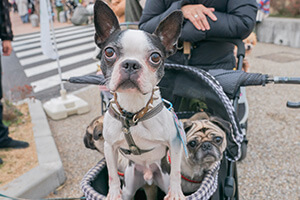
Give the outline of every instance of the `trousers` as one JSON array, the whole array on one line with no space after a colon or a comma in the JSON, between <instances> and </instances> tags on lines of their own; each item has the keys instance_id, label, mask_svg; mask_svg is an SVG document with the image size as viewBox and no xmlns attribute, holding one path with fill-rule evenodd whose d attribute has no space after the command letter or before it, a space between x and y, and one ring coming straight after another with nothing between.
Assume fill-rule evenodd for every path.
<instances>
[{"instance_id":1,"label":"trousers","mask_svg":"<svg viewBox=\"0 0 300 200\"><path fill-rule=\"evenodd\" d=\"M1 101L2 97L3 97L2 88L2 75L1 54L0 55L0 148L1 146L1 145L6 143L12 140L8 135L9 134L8 127L4 125L2 119L3 121L3 105Z\"/></svg>"}]
</instances>

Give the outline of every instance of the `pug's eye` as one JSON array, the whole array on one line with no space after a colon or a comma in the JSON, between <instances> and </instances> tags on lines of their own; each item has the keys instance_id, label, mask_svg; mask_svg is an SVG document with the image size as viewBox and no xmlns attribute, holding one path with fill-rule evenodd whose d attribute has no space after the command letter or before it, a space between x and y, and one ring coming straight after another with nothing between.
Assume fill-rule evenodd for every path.
<instances>
[{"instance_id":1,"label":"pug's eye","mask_svg":"<svg viewBox=\"0 0 300 200\"><path fill-rule=\"evenodd\" d=\"M105 49L105 56L108 58L114 58L115 56L115 52L113 48L109 47Z\"/></svg>"},{"instance_id":2,"label":"pug's eye","mask_svg":"<svg viewBox=\"0 0 300 200\"><path fill-rule=\"evenodd\" d=\"M218 136L214 138L214 142L218 144L221 144L223 140L223 138Z\"/></svg>"},{"instance_id":3,"label":"pug's eye","mask_svg":"<svg viewBox=\"0 0 300 200\"><path fill-rule=\"evenodd\" d=\"M160 54L156 53L152 53L150 57L150 61L154 64L159 64L160 60L161 62L161 58Z\"/></svg>"},{"instance_id":4,"label":"pug's eye","mask_svg":"<svg viewBox=\"0 0 300 200\"><path fill-rule=\"evenodd\" d=\"M197 144L198 143L194 140L192 141L190 141L187 145L191 147L191 148L195 148Z\"/></svg>"}]
</instances>

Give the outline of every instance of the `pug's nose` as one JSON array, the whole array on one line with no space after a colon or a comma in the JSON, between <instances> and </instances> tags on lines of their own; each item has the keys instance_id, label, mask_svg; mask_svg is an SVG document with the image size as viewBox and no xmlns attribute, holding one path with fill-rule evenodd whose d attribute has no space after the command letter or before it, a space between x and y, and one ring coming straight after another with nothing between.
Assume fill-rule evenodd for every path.
<instances>
[{"instance_id":1,"label":"pug's nose","mask_svg":"<svg viewBox=\"0 0 300 200\"><path fill-rule=\"evenodd\" d=\"M207 151L212 149L212 144L208 142L204 142L201 146L201 148L203 151Z\"/></svg>"},{"instance_id":2,"label":"pug's nose","mask_svg":"<svg viewBox=\"0 0 300 200\"><path fill-rule=\"evenodd\" d=\"M126 72L132 74L130 73L134 73L138 71L141 67L139 63L137 61L133 60L126 60L122 63L122 67Z\"/></svg>"}]
</instances>

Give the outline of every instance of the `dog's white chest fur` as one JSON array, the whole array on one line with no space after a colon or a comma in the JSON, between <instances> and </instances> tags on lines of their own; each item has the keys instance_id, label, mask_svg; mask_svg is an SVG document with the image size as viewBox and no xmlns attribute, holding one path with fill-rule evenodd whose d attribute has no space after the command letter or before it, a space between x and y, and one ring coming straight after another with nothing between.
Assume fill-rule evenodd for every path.
<instances>
[{"instance_id":1,"label":"dog's white chest fur","mask_svg":"<svg viewBox=\"0 0 300 200\"><path fill-rule=\"evenodd\" d=\"M162 108L164 109L159 113L150 119L143 121L139 122L137 125L130 127L130 131L136 145L141 149L147 150L152 149L151 151L142 155L124 155L129 159L133 161L138 164L146 166L154 162L158 161L165 156L166 148L170 139L176 137L177 132L173 121L172 115L166 108ZM125 139L124 133L122 131L122 123L107 113L105 116L104 121L105 126L103 135L106 142L110 143L111 145L120 147L124 149L129 149L128 145Z\"/></svg>"}]
</instances>

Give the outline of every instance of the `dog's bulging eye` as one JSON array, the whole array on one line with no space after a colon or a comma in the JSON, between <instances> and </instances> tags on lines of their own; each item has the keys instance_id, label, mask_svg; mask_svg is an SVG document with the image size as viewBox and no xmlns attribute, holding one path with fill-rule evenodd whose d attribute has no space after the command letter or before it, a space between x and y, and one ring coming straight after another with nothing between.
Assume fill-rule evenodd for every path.
<instances>
[{"instance_id":1,"label":"dog's bulging eye","mask_svg":"<svg viewBox=\"0 0 300 200\"><path fill-rule=\"evenodd\" d=\"M155 64L158 64L161 60L161 58L160 54L156 53L152 53L150 57L150 61Z\"/></svg>"},{"instance_id":2,"label":"dog's bulging eye","mask_svg":"<svg viewBox=\"0 0 300 200\"><path fill-rule=\"evenodd\" d=\"M191 147L191 148L195 148L197 144L198 143L194 140L192 141L190 141L187 145Z\"/></svg>"},{"instance_id":3,"label":"dog's bulging eye","mask_svg":"<svg viewBox=\"0 0 300 200\"><path fill-rule=\"evenodd\" d=\"M214 138L214 142L218 144L221 144L223 139L221 139L223 138L218 136Z\"/></svg>"},{"instance_id":4,"label":"dog's bulging eye","mask_svg":"<svg viewBox=\"0 0 300 200\"><path fill-rule=\"evenodd\" d=\"M115 56L115 52L114 49L109 47L110 48L105 49L105 56L108 58L113 58Z\"/></svg>"}]
</instances>

